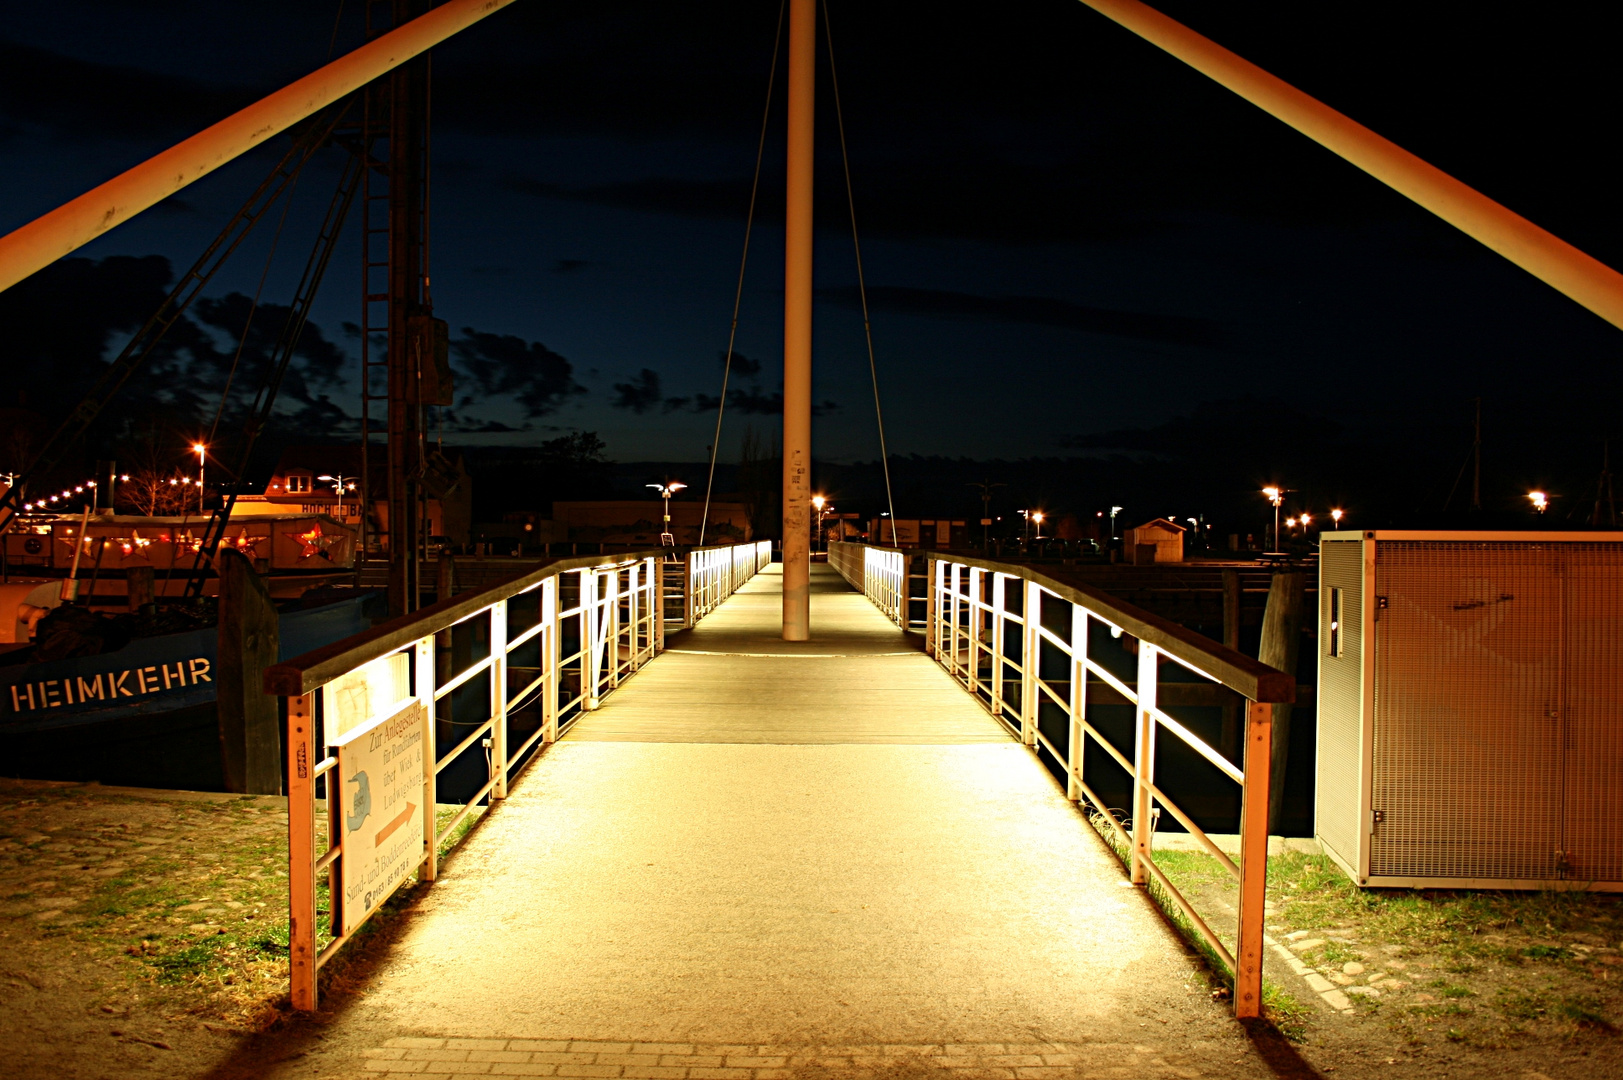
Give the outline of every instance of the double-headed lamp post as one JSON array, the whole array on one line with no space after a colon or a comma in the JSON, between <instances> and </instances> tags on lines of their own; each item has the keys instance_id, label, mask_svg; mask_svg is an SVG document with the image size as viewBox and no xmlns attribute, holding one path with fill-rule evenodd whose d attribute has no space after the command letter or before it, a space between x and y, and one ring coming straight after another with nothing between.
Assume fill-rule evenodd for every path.
<instances>
[{"instance_id":1,"label":"double-headed lamp post","mask_svg":"<svg viewBox=\"0 0 1623 1080\"><path fill-rule=\"evenodd\" d=\"M674 535L671 531L670 500L673 494L677 491L685 489L688 485L679 481L669 481L663 484L655 483L649 483L644 486L658 490L664 502L663 521L663 531L660 538L661 546L670 547L675 547Z\"/></svg>"},{"instance_id":2,"label":"double-headed lamp post","mask_svg":"<svg viewBox=\"0 0 1623 1080\"><path fill-rule=\"evenodd\" d=\"M1281 549L1280 531L1280 509L1284 500L1284 495L1288 489L1272 486L1262 488L1262 492L1272 505L1274 509L1274 546L1276 550Z\"/></svg>"},{"instance_id":3,"label":"double-headed lamp post","mask_svg":"<svg viewBox=\"0 0 1623 1080\"><path fill-rule=\"evenodd\" d=\"M203 442L193 444L192 449L199 457L198 502L198 508L200 515L203 509L203 497L207 446Z\"/></svg>"},{"instance_id":4,"label":"double-headed lamp post","mask_svg":"<svg viewBox=\"0 0 1623 1080\"><path fill-rule=\"evenodd\" d=\"M352 492L355 488L354 477L346 477L341 474L335 475L322 474L316 478L320 481L333 483L337 498L338 517L342 517L343 496L346 489Z\"/></svg>"},{"instance_id":5,"label":"double-headed lamp post","mask_svg":"<svg viewBox=\"0 0 1623 1080\"><path fill-rule=\"evenodd\" d=\"M1543 515L1548 508L1549 500L1547 493L1540 491L1532 491L1528 493L1528 497L1536 513Z\"/></svg>"}]
</instances>

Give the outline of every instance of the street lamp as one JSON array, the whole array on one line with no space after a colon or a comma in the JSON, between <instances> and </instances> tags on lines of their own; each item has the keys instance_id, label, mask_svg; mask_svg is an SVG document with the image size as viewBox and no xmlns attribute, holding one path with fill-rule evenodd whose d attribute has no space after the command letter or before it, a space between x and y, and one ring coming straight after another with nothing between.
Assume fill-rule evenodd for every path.
<instances>
[{"instance_id":1,"label":"street lamp","mask_svg":"<svg viewBox=\"0 0 1623 1080\"><path fill-rule=\"evenodd\" d=\"M1274 508L1274 546L1277 551L1281 546L1279 527L1279 522L1280 509L1284 500L1284 496L1290 489L1273 486L1262 488L1262 492Z\"/></svg>"},{"instance_id":2,"label":"street lamp","mask_svg":"<svg viewBox=\"0 0 1623 1080\"><path fill-rule=\"evenodd\" d=\"M1116 538L1116 519L1118 514L1125 508L1113 505L1110 509L1109 516L1110 516L1111 536L1113 542Z\"/></svg>"},{"instance_id":3,"label":"street lamp","mask_svg":"<svg viewBox=\"0 0 1623 1080\"><path fill-rule=\"evenodd\" d=\"M673 494L677 491L685 489L688 485L679 481L670 481L663 484L651 483L644 485L658 491L664 501L663 531L660 538L661 546L675 547L674 537L671 531L670 500Z\"/></svg>"},{"instance_id":4,"label":"street lamp","mask_svg":"<svg viewBox=\"0 0 1623 1080\"><path fill-rule=\"evenodd\" d=\"M827 541L824 523L827 515L835 509L832 505L828 504L826 497L820 494L813 496L811 501L814 508L817 512L817 532L823 543L825 555L827 552Z\"/></svg>"},{"instance_id":5,"label":"street lamp","mask_svg":"<svg viewBox=\"0 0 1623 1080\"><path fill-rule=\"evenodd\" d=\"M203 508L203 498L206 456L207 446L199 441L193 444L192 449L199 457L198 502L198 510L201 515Z\"/></svg>"},{"instance_id":6,"label":"street lamp","mask_svg":"<svg viewBox=\"0 0 1623 1080\"><path fill-rule=\"evenodd\" d=\"M1336 508L1329 511L1335 525L1339 527L1344 513L1343 509Z\"/></svg>"},{"instance_id":7,"label":"street lamp","mask_svg":"<svg viewBox=\"0 0 1623 1080\"><path fill-rule=\"evenodd\" d=\"M1034 522L1038 526L1036 539L1041 539L1040 530L1040 525L1043 518L1043 512L1035 510L1024 509L1017 511L1025 521L1023 528L1023 544L1031 539L1030 532L1030 527Z\"/></svg>"},{"instance_id":8,"label":"street lamp","mask_svg":"<svg viewBox=\"0 0 1623 1080\"><path fill-rule=\"evenodd\" d=\"M336 476L323 474L316 478L320 481L333 483L337 497L338 516L342 518L342 502L343 494L346 489L351 491L355 490L354 477L345 477L341 474Z\"/></svg>"},{"instance_id":9,"label":"street lamp","mask_svg":"<svg viewBox=\"0 0 1623 1080\"><path fill-rule=\"evenodd\" d=\"M1531 502L1534 509L1540 515L1544 514L1548 507L1548 497L1546 493L1542 491L1530 491L1527 496Z\"/></svg>"}]
</instances>

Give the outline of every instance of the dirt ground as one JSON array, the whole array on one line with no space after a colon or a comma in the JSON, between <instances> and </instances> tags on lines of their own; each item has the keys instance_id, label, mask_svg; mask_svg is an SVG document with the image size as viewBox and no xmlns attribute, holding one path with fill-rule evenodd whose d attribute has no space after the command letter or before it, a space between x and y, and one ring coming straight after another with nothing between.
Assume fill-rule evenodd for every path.
<instances>
[{"instance_id":1,"label":"dirt ground","mask_svg":"<svg viewBox=\"0 0 1623 1080\"><path fill-rule=\"evenodd\" d=\"M280 1016L277 1003L286 993L286 819L285 800L0 780L0 1038L13 1076L125 1077L192 1075Z\"/></svg>"}]
</instances>

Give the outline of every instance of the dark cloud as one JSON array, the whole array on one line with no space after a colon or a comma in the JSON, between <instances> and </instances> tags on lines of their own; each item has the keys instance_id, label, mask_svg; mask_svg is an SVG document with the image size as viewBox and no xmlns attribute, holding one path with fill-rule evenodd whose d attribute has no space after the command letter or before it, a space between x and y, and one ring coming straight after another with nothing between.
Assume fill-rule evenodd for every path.
<instances>
[{"instance_id":1,"label":"dark cloud","mask_svg":"<svg viewBox=\"0 0 1623 1080\"><path fill-rule=\"evenodd\" d=\"M552 269L554 274L568 274L577 272L586 268L591 264L588 260L573 258L557 260Z\"/></svg>"},{"instance_id":2,"label":"dark cloud","mask_svg":"<svg viewBox=\"0 0 1623 1080\"><path fill-rule=\"evenodd\" d=\"M783 409L783 397L781 389L768 393L755 386L729 390L727 400L728 408L749 415L768 415L781 416ZM698 394L693 397L692 411L696 413L714 412L720 403L719 397L703 394ZM813 416L827 415L840 409L840 405L831 399L812 405Z\"/></svg>"},{"instance_id":3,"label":"dark cloud","mask_svg":"<svg viewBox=\"0 0 1623 1080\"><path fill-rule=\"evenodd\" d=\"M660 405L662 398L661 382L658 373L648 368L644 368L629 382L613 384L614 397L610 404L615 408L626 409L640 415Z\"/></svg>"},{"instance_id":4,"label":"dark cloud","mask_svg":"<svg viewBox=\"0 0 1623 1080\"><path fill-rule=\"evenodd\" d=\"M497 421L464 415L448 409L441 419L445 431L461 434L495 434L516 432L529 429L529 425L520 428Z\"/></svg>"},{"instance_id":5,"label":"dark cloud","mask_svg":"<svg viewBox=\"0 0 1623 1080\"><path fill-rule=\"evenodd\" d=\"M527 342L517 336L488 333L465 327L461 336L450 344L458 367L469 377L479 396L513 400L523 407L526 416L532 419L550 414L560 408L572 397L587 392L576 380L572 363L540 342Z\"/></svg>"},{"instance_id":6,"label":"dark cloud","mask_svg":"<svg viewBox=\"0 0 1623 1080\"><path fill-rule=\"evenodd\" d=\"M0 114L23 124L43 126L73 137L137 138L200 129L256 99L258 93L238 87L222 87L187 78L160 74L131 67L96 63L16 43L0 42Z\"/></svg>"},{"instance_id":7,"label":"dark cloud","mask_svg":"<svg viewBox=\"0 0 1623 1080\"><path fill-rule=\"evenodd\" d=\"M739 376L748 378L758 376L762 368L761 361L750 358L735 349L731 355L731 371ZM725 367L728 365L728 354L724 349L717 353L718 362Z\"/></svg>"},{"instance_id":8,"label":"dark cloud","mask_svg":"<svg viewBox=\"0 0 1623 1080\"><path fill-rule=\"evenodd\" d=\"M866 290L871 310L944 318L986 319L1046 326L1181 345L1216 347L1224 342L1223 327L1214 321L1186 316L1153 314L1090 307L1055 298L1032 296L986 296L952 291L893 286L876 286ZM818 290L819 299L853 308L861 304L856 287Z\"/></svg>"}]
</instances>

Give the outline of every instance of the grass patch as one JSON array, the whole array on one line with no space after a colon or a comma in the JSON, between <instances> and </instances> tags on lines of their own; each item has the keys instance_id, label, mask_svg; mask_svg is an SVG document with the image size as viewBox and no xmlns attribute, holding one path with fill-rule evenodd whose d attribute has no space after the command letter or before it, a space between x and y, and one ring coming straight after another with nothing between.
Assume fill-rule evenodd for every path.
<instances>
[{"instance_id":1,"label":"grass patch","mask_svg":"<svg viewBox=\"0 0 1623 1080\"><path fill-rule=\"evenodd\" d=\"M1232 996L1235 978L1225 962L1158 880L1151 876L1146 885L1147 893L1203 961L1203 972L1209 985L1214 986L1214 996ZM1203 853L1156 850L1151 852L1154 862L1186 897L1196 887L1214 884L1235 885L1232 875L1212 857ZM1300 1041L1305 1038L1313 1009L1296 998L1286 989L1265 978L1263 982L1262 999L1264 1017L1291 1041ZM1088 820L1124 865L1130 865L1130 850L1097 811L1088 811ZM1236 945L1230 939L1222 943L1232 951Z\"/></svg>"},{"instance_id":2,"label":"grass patch","mask_svg":"<svg viewBox=\"0 0 1623 1080\"><path fill-rule=\"evenodd\" d=\"M1567 948L1542 945L1535 945L1521 950L1521 955L1530 959L1541 960L1571 960L1575 954Z\"/></svg>"}]
</instances>

